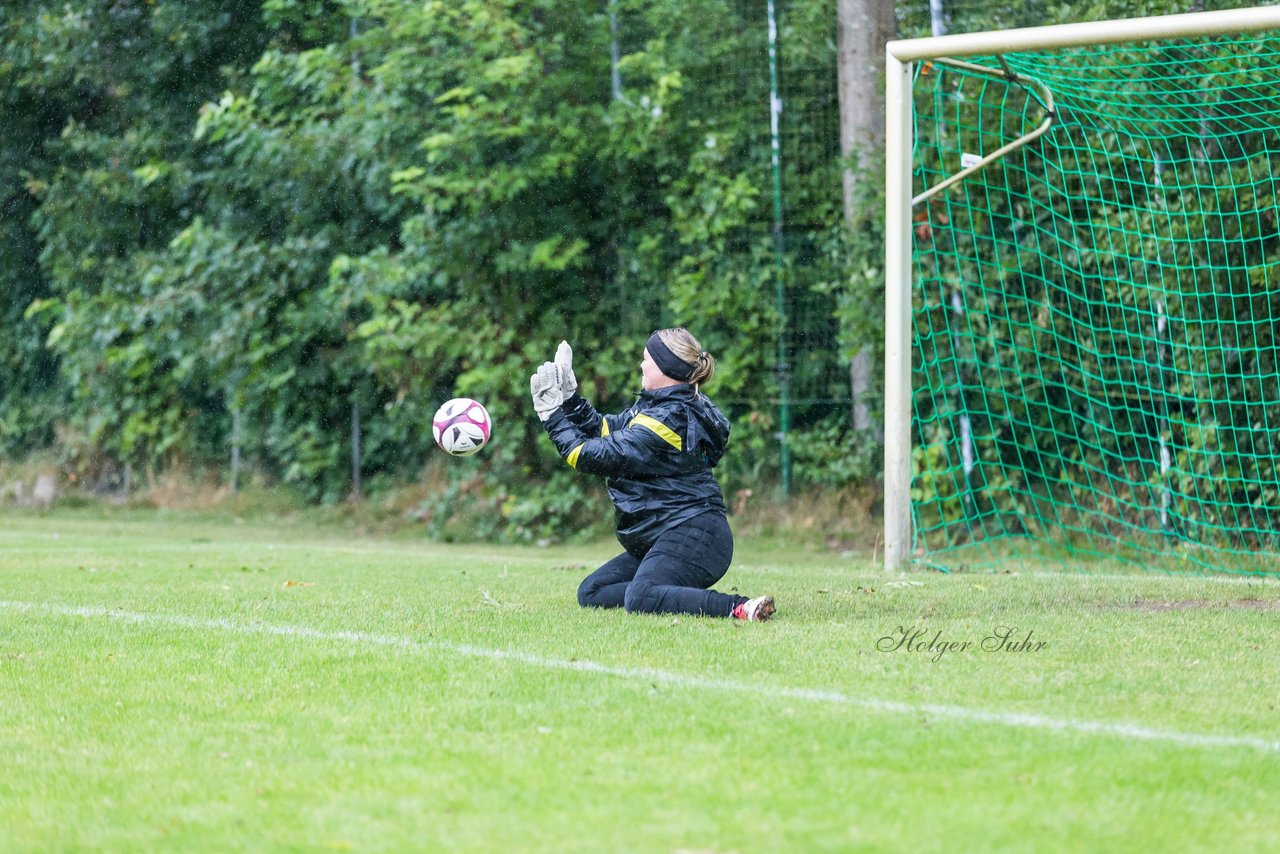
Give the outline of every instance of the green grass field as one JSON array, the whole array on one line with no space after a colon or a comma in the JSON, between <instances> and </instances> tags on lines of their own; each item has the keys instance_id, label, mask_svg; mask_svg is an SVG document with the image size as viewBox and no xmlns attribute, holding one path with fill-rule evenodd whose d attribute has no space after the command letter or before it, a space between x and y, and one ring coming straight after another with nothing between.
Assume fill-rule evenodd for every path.
<instances>
[{"instance_id":1,"label":"green grass field","mask_svg":"<svg viewBox=\"0 0 1280 854\"><path fill-rule=\"evenodd\" d=\"M886 576L869 564L783 542L743 541L723 588L777 594L780 615L767 625L580 610L574 597L579 578L614 551L611 544L545 549L438 545L405 536L377 539L311 521L244 522L226 516L87 510L6 514L0 524L0 847L6 851L139 850L575 851L1280 851L1280 662L1276 650L1280 583L1256 579L1036 572ZM1003 625L1027 650L983 650Z\"/></svg>"}]
</instances>

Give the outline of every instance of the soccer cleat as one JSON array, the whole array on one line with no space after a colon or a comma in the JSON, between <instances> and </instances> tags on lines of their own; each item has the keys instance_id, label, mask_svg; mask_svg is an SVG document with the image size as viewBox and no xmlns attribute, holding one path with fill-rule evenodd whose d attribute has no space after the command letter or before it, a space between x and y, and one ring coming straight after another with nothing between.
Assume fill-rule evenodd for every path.
<instances>
[{"instance_id":1,"label":"soccer cleat","mask_svg":"<svg viewBox=\"0 0 1280 854\"><path fill-rule=\"evenodd\" d=\"M733 609L732 616L737 620L763 622L773 616L776 610L773 596L761 596L741 603Z\"/></svg>"}]
</instances>

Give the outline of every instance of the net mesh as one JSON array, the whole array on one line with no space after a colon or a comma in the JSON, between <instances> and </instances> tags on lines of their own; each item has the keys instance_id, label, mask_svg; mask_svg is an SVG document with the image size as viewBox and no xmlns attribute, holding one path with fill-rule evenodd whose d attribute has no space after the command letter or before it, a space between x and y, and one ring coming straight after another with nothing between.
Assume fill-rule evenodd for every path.
<instances>
[{"instance_id":1,"label":"net mesh","mask_svg":"<svg viewBox=\"0 0 1280 854\"><path fill-rule=\"evenodd\" d=\"M681 20L698 20L697 28L665 21L656 24L645 17L656 13L650 4L622 0L617 5L621 54L643 51L656 33L680 47L683 109L732 152L723 168L746 175L756 191L754 216L731 246L728 260L749 287L758 288L768 302L780 277L783 297L774 333L781 339L766 342L771 368L758 397L736 400L721 393L718 402L767 410L788 406L792 431L802 432L831 411L847 412L850 404L848 356L842 352L835 310L841 258L832 257L842 218L841 173L837 79L836 20L827 3L816 0L778 0L774 4L777 27L776 60L777 96L782 107L778 118L781 257L776 257L772 162L771 93L768 5L762 0L711 0L685 3ZM650 323L654 314L636 311L637 322ZM788 388L785 402L781 398L780 379L785 372ZM666 316L664 323L679 323L685 318Z\"/></svg>"},{"instance_id":2,"label":"net mesh","mask_svg":"<svg viewBox=\"0 0 1280 854\"><path fill-rule=\"evenodd\" d=\"M1276 169L1280 148L1280 36L1271 34L971 59L976 68L924 62L916 66L914 181L917 194L1052 118L1048 132L914 207L913 515L916 560L946 568L1047 553L1086 567L1103 556L1158 569L1280 573L1280 379L1276 327L1280 309L1280 238L1276 202Z\"/></svg>"}]
</instances>

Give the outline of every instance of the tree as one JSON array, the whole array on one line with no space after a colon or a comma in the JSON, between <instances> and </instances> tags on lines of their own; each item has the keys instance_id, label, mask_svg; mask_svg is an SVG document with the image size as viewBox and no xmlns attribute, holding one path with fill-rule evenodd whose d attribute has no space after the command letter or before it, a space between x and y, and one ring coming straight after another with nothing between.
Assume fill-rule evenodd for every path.
<instances>
[{"instance_id":1,"label":"tree","mask_svg":"<svg viewBox=\"0 0 1280 854\"><path fill-rule=\"evenodd\" d=\"M858 181L871 181L878 187L883 187L883 172L876 167L884 141L884 43L894 35L895 23L893 5L875 0L838 0L840 130L841 155L846 164L842 174L845 220L851 231L862 227L875 215L867 201L874 203L878 193L858 193ZM861 341L850 363L850 389L852 404L852 426L857 431L867 431L873 426L866 399L872 390L872 360L877 346Z\"/></svg>"}]
</instances>

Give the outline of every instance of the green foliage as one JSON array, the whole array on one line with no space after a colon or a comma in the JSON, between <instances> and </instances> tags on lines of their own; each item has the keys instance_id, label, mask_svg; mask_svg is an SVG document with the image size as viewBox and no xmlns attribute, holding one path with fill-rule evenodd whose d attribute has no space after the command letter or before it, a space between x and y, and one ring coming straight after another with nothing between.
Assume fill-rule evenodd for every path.
<instances>
[{"instance_id":1,"label":"green foliage","mask_svg":"<svg viewBox=\"0 0 1280 854\"><path fill-rule=\"evenodd\" d=\"M801 481L838 489L867 482L881 473L882 453L879 443L873 437L853 430L845 413L840 413L828 417L793 439L791 446L796 477Z\"/></svg>"},{"instance_id":2,"label":"green foliage","mask_svg":"<svg viewBox=\"0 0 1280 854\"><path fill-rule=\"evenodd\" d=\"M434 490L408 513L409 518L423 523L428 534L435 540L450 542L483 542L545 545L562 540L585 542L608 538L612 531L612 514L608 512L609 500L602 487L577 476L566 467L556 470L544 483L526 484L505 483L491 476L491 472L477 460L466 460L448 467L443 486Z\"/></svg>"},{"instance_id":3,"label":"green foliage","mask_svg":"<svg viewBox=\"0 0 1280 854\"><path fill-rule=\"evenodd\" d=\"M0 262L0 352L4 368L0 384L0 451L18 453L76 433L80 424L112 433L105 447L119 451L145 446L153 457L183 443L181 391L161 389L169 380L151 372L171 364L179 383L190 366L157 354L176 342L120 343L108 361L92 362L115 338L119 329L85 330L60 324L61 311L106 309L113 323L122 323L152 257L165 246L198 201L198 161L189 142L190 116L225 72L261 50L264 38L254 9L242 3L190 2L61 4L56 10L36 1L7 3L0 19L0 117L6 128L5 144L0 145L0 219L4 230ZM100 372L145 380L120 413L123 401L93 387ZM75 365L61 366L56 356L77 349ZM141 321L150 313L143 307L131 319ZM82 337L57 340L67 330Z\"/></svg>"}]
</instances>

